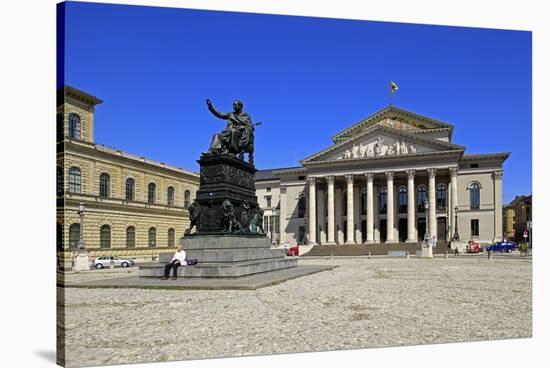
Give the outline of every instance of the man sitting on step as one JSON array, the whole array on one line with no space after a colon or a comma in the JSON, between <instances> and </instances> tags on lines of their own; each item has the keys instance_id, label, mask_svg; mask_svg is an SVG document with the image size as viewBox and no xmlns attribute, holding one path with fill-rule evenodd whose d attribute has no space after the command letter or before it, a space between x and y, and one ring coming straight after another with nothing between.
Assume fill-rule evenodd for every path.
<instances>
[{"instance_id":1,"label":"man sitting on step","mask_svg":"<svg viewBox=\"0 0 550 368\"><path fill-rule=\"evenodd\" d=\"M164 275L161 279L166 281L169 277L170 269L174 270L173 271L173 275L172 280L177 280L177 270L179 266L183 266L187 265L186 259L186 254L181 244L176 246L176 252L172 258L171 262L165 265L164 271Z\"/></svg>"}]
</instances>

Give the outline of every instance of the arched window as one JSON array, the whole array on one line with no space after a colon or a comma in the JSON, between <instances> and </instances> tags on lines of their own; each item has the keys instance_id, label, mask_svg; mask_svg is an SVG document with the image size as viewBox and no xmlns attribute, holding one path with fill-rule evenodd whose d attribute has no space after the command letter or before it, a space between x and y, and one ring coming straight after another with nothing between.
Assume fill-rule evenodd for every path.
<instances>
[{"instance_id":1,"label":"arched window","mask_svg":"<svg viewBox=\"0 0 550 368\"><path fill-rule=\"evenodd\" d=\"M156 228L152 227L151 227L148 232L148 246L151 247L156 247Z\"/></svg>"},{"instance_id":2,"label":"arched window","mask_svg":"<svg viewBox=\"0 0 550 368\"><path fill-rule=\"evenodd\" d=\"M477 183L473 183L469 185L470 195L470 208L473 209L479 209L480 207L480 185Z\"/></svg>"},{"instance_id":3,"label":"arched window","mask_svg":"<svg viewBox=\"0 0 550 368\"><path fill-rule=\"evenodd\" d=\"M110 248L111 246L111 229L109 225L103 225L100 230L100 248Z\"/></svg>"},{"instance_id":4,"label":"arched window","mask_svg":"<svg viewBox=\"0 0 550 368\"><path fill-rule=\"evenodd\" d=\"M81 191L81 172L79 168L77 167L71 167L69 170L69 192L76 193L80 193Z\"/></svg>"},{"instance_id":5,"label":"arched window","mask_svg":"<svg viewBox=\"0 0 550 368\"><path fill-rule=\"evenodd\" d=\"M70 138L80 139L81 137L81 131L80 116L74 113L69 114L68 134Z\"/></svg>"},{"instance_id":6,"label":"arched window","mask_svg":"<svg viewBox=\"0 0 550 368\"><path fill-rule=\"evenodd\" d=\"M135 239L136 241L135 234L135 227L133 226L129 226L126 230L126 246L127 248L131 248L135 247Z\"/></svg>"},{"instance_id":7,"label":"arched window","mask_svg":"<svg viewBox=\"0 0 550 368\"><path fill-rule=\"evenodd\" d=\"M408 199L407 192L407 188L405 187L400 187L398 191L398 198L399 212L406 212L407 210Z\"/></svg>"},{"instance_id":8,"label":"arched window","mask_svg":"<svg viewBox=\"0 0 550 368\"><path fill-rule=\"evenodd\" d=\"M189 190L185 190L184 195L184 207L187 208L190 206L190 192Z\"/></svg>"},{"instance_id":9,"label":"arched window","mask_svg":"<svg viewBox=\"0 0 550 368\"><path fill-rule=\"evenodd\" d=\"M153 204L155 203L156 191L156 187L155 183L152 182L148 184L148 202L149 204Z\"/></svg>"},{"instance_id":10,"label":"arched window","mask_svg":"<svg viewBox=\"0 0 550 368\"><path fill-rule=\"evenodd\" d=\"M342 206L341 204L342 210L342 216L347 216L347 191L343 191L342 194Z\"/></svg>"},{"instance_id":11,"label":"arched window","mask_svg":"<svg viewBox=\"0 0 550 368\"><path fill-rule=\"evenodd\" d=\"M100 197L105 197L105 198L109 197L110 187L110 177L107 173L103 173L100 175L100 179L99 188L100 188L99 193Z\"/></svg>"},{"instance_id":12,"label":"arched window","mask_svg":"<svg viewBox=\"0 0 550 368\"><path fill-rule=\"evenodd\" d=\"M360 197L361 203L360 207L361 209L361 214L366 216L367 212L367 194L366 190L362 190L361 193Z\"/></svg>"},{"instance_id":13,"label":"arched window","mask_svg":"<svg viewBox=\"0 0 550 368\"><path fill-rule=\"evenodd\" d=\"M132 178L128 178L126 181L125 196L126 200L134 200L135 196L135 180Z\"/></svg>"},{"instance_id":14,"label":"arched window","mask_svg":"<svg viewBox=\"0 0 550 368\"><path fill-rule=\"evenodd\" d=\"M437 208L446 208L447 200L447 189L445 185L441 184L439 184L436 189L436 200Z\"/></svg>"},{"instance_id":15,"label":"arched window","mask_svg":"<svg viewBox=\"0 0 550 368\"><path fill-rule=\"evenodd\" d=\"M169 228L168 231L168 247L174 247L175 245L175 232L174 228Z\"/></svg>"},{"instance_id":16,"label":"arched window","mask_svg":"<svg viewBox=\"0 0 550 368\"><path fill-rule=\"evenodd\" d=\"M384 188L380 190L379 195L379 205L380 213L386 213L387 209L387 189Z\"/></svg>"},{"instance_id":17,"label":"arched window","mask_svg":"<svg viewBox=\"0 0 550 368\"><path fill-rule=\"evenodd\" d=\"M80 224L78 223L74 223L70 225L69 230L69 246L72 247L76 247L76 246L80 239Z\"/></svg>"},{"instance_id":18,"label":"arched window","mask_svg":"<svg viewBox=\"0 0 550 368\"><path fill-rule=\"evenodd\" d=\"M306 198L303 192L298 195L298 217L301 218L305 217L306 209Z\"/></svg>"},{"instance_id":19,"label":"arched window","mask_svg":"<svg viewBox=\"0 0 550 368\"><path fill-rule=\"evenodd\" d=\"M417 190L417 211L420 212L425 212L425 203L427 196L426 186L419 186Z\"/></svg>"},{"instance_id":20,"label":"arched window","mask_svg":"<svg viewBox=\"0 0 550 368\"><path fill-rule=\"evenodd\" d=\"M58 166L57 166L56 170L57 176L57 182L56 180L57 186L56 190L58 196L63 195L64 187L64 178L63 171L62 167Z\"/></svg>"},{"instance_id":21,"label":"arched window","mask_svg":"<svg viewBox=\"0 0 550 368\"><path fill-rule=\"evenodd\" d=\"M168 206L173 206L174 204L174 187L170 186L167 190L167 202Z\"/></svg>"}]
</instances>

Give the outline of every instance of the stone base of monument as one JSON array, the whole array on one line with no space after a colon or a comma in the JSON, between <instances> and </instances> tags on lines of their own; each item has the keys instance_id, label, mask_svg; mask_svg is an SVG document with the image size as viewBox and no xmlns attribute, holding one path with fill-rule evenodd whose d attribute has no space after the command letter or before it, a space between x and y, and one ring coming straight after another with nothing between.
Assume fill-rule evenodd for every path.
<instances>
[{"instance_id":1,"label":"stone base of monument","mask_svg":"<svg viewBox=\"0 0 550 368\"><path fill-rule=\"evenodd\" d=\"M179 267L177 276L188 277L213 278L234 278L283 269L297 266L298 259L286 257L284 249L272 249L268 238L263 235L213 234L206 235L189 235L184 237L182 243L188 259L193 258L198 260L198 265ZM165 265L170 262L173 253L159 254L159 261L139 265L139 277L159 277L163 276Z\"/></svg>"},{"instance_id":2,"label":"stone base of monument","mask_svg":"<svg viewBox=\"0 0 550 368\"><path fill-rule=\"evenodd\" d=\"M90 265L89 258L87 253L78 253L76 257L75 258L73 270L76 271L90 270Z\"/></svg>"}]
</instances>

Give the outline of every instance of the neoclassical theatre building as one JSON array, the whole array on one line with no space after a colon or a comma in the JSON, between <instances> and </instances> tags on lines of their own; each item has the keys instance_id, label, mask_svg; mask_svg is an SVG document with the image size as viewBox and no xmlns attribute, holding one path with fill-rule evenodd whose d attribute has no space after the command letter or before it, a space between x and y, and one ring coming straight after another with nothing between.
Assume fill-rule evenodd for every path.
<instances>
[{"instance_id":1,"label":"neoclassical theatre building","mask_svg":"<svg viewBox=\"0 0 550 368\"><path fill-rule=\"evenodd\" d=\"M301 166L259 171L256 176L257 195L264 212L266 229L275 242L281 243L319 245L336 245L361 244L392 247L419 246L427 231L437 237L439 250L455 236L455 225L461 242L475 240L481 243L489 243L502 239L502 195L503 163L510 153L466 154L465 147L453 143L453 125L395 107L389 106L334 135L330 146L302 160Z\"/></svg>"},{"instance_id":2,"label":"neoclassical theatre building","mask_svg":"<svg viewBox=\"0 0 550 368\"><path fill-rule=\"evenodd\" d=\"M198 186L199 174L101 145L94 142L94 110L101 100L87 93L66 85L58 91L57 124L57 251L66 251L74 248L80 237L79 204L84 203L83 238L91 257L103 255L114 255L135 258L152 258L169 247L173 248L188 225L188 206L193 200Z\"/></svg>"}]
</instances>

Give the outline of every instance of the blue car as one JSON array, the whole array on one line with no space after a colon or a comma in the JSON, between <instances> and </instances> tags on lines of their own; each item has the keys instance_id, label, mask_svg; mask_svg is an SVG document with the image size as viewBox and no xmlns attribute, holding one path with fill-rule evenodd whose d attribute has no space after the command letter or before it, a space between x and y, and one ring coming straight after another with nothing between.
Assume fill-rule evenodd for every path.
<instances>
[{"instance_id":1,"label":"blue car","mask_svg":"<svg viewBox=\"0 0 550 368\"><path fill-rule=\"evenodd\" d=\"M500 241L488 246L486 249L488 250L486 251L496 252L496 251L509 253L513 250L518 248L518 244L516 242L510 241Z\"/></svg>"}]
</instances>

